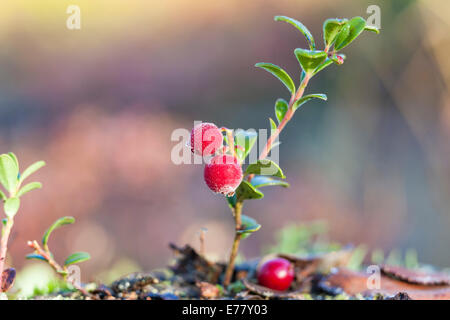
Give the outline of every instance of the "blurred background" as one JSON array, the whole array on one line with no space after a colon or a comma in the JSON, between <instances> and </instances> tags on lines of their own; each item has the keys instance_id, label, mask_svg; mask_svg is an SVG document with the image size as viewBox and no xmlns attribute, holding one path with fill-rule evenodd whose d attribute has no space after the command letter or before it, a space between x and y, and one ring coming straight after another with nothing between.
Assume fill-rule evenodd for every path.
<instances>
[{"instance_id":1,"label":"blurred background","mask_svg":"<svg viewBox=\"0 0 450 320\"><path fill-rule=\"evenodd\" d=\"M328 101L312 101L298 112L281 135L280 162L292 186L288 189L266 189L266 199L246 203L244 213L257 219L264 227L242 244L242 257L257 257L269 246L276 245L278 229L320 219L326 224L330 240L342 243L365 244L369 251L414 248L420 261L443 267L449 267L450 219L450 59L450 1L343 1L339 0L215 1L204 0L136 1L47 1L18 0L0 3L0 151L17 153L22 168L40 159L48 163L35 177L44 187L25 196L12 234L9 262L18 268L26 268L33 263L25 260L27 240L40 239L46 228L60 216L76 216L76 224L54 232L50 244L59 260L74 250L89 251L93 259L82 265L83 280L111 281L114 269L119 273L164 267L172 256L167 243L190 244L198 248L200 229L206 227L206 252L211 259L225 259L232 241L233 222L225 200L209 191L203 181L201 165L174 165L169 158L174 144L170 139L173 129L192 127L194 120L201 120L232 128L267 128L276 98L287 97L287 90L269 74L254 67L255 62L269 62L282 66L298 80L298 64L292 50L307 46L302 35L293 27L273 20L273 15L288 15L301 21L312 31L317 43L322 44L322 23L327 18L361 16L367 18L367 6L375 4L381 7L381 34L365 33L343 51L348 57L343 66L331 66L312 80L307 92L322 92L328 94ZM81 30L66 29L67 6L75 3L81 7Z\"/></svg>"}]
</instances>

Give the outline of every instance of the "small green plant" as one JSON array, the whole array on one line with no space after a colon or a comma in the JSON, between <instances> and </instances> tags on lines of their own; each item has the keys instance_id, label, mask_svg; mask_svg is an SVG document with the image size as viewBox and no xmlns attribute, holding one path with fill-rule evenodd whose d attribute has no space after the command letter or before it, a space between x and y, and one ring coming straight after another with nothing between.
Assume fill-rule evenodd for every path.
<instances>
[{"instance_id":1,"label":"small green plant","mask_svg":"<svg viewBox=\"0 0 450 320\"><path fill-rule=\"evenodd\" d=\"M6 192L0 191L0 196L3 201L3 206L6 218L2 219L2 233L0 245L0 275L2 279L7 278L4 268L7 252L9 236L14 224L14 218L18 211L20 206L21 197L28 192L42 187L41 183L37 182L33 182L23 185L24 181L32 174L45 165L45 161L40 161L36 162L31 165L21 173L20 172L19 163L16 156L11 152L9 153L0 155L0 182ZM0 288L0 292L5 292L11 287L13 280L7 282L11 284L11 285L2 285Z\"/></svg>"},{"instance_id":2,"label":"small green plant","mask_svg":"<svg viewBox=\"0 0 450 320\"><path fill-rule=\"evenodd\" d=\"M44 261L50 265L58 275L62 277L64 281L68 282L73 285L76 289L84 291L74 281L70 281L69 277L69 272L68 267L71 265L80 263L86 261L90 259L90 255L85 252L77 252L72 254L67 257L63 265L59 264L55 259L49 248L48 242L51 234L54 230L62 226L75 223L75 219L69 216L65 216L55 221L46 231L43 236L42 241L42 248L36 240L32 241L28 241L27 245L35 251L25 257L28 259L35 259Z\"/></svg>"},{"instance_id":3,"label":"small green plant","mask_svg":"<svg viewBox=\"0 0 450 320\"><path fill-rule=\"evenodd\" d=\"M240 241L261 228L260 224L254 219L242 214L244 200L259 199L265 197L260 188L268 186L277 186L288 187L288 183L281 180L286 178L282 170L274 161L266 159L272 149L278 144L277 139L280 133L299 108L308 101L315 99L327 100L327 96L322 93L304 94L309 81L321 71L333 64L342 65L346 57L339 52L346 47L353 41L365 30L379 33L378 29L367 25L365 20L359 16L351 19L327 19L323 25L323 31L324 49L318 49L312 34L300 21L284 16L276 16L274 20L289 23L300 31L306 38L309 48L296 48L294 52L301 69L298 88L289 74L279 66L269 63L257 63L256 67L261 68L275 76L288 90L291 97L287 100L280 98L275 101L275 116L278 123L269 117L271 133L257 160L249 164L246 169L242 171L242 165L249 154L257 139L256 131L238 131L234 133L232 129L220 128L211 123L203 123L192 130L191 137L191 145L192 151L203 156L215 155L205 167L205 182L212 191L225 195L234 217L235 223L235 236L224 281L225 288L230 284ZM222 147L223 140L227 144Z\"/></svg>"}]
</instances>

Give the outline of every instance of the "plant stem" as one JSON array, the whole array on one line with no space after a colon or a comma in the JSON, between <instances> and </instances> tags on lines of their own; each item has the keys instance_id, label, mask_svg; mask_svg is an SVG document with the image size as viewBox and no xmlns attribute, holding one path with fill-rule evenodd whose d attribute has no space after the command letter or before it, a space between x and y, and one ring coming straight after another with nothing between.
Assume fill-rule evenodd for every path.
<instances>
[{"instance_id":1,"label":"plant stem","mask_svg":"<svg viewBox=\"0 0 450 320\"><path fill-rule=\"evenodd\" d=\"M64 280L66 280L66 276L64 275L65 269L60 266L54 259L50 252L42 249L39 244L35 241L28 241L28 246L35 250L36 253L44 257L52 268L58 273L63 275Z\"/></svg>"},{"instance_id":2,"label":"plant stem","mask_svg":"<svg viewBox=\"0 0 450 320\"><path fill-rule=\"evenodd\" d=\"M86 296L95 299L97 298L79 285L74 281L75 280L71 281L66 277L68 276L66 267L61 267L54 259L47 246L45 250L41 248L37 241L28 241L28 246L35 250L36 253L44 257L49 264L55 271L56 273L60 274L63 278L64 281L69 283L76 289Z\"/></svg>"},{"instance_id":3,"label":"plant stem","mask_svg":"<svg viewBox=\"0 0 450 320\"><path fill-rule=\"evenodd\" d=\"M235 261L238 251L241 238L241 234L237 232L241 227L241 220L242 202L238 201L235 206L233 212L235 220L235 235L231 251L228 265L225 273L224 286L225 288L230 284L232 277L234 269Z\"/></svg>"},{"instance_id":4,"label":"plant stem","mask_svg":"<svg viewBox=\"0 0 450 320\"><path fill-rule=\"evenodd\" d=\"M14 223L13 219L9 218L7 218L7 222L6 224L3 228L0 245L0 276L2 275L4 268L6 258L7 248L8 241L10 233Z\"/></svg>"},{"instance_id":5,"label":"plant stem","mask_svg":"<svg viewBox=\"0 0 450 320\"><path fill-rule=\"evenodd\" d=\"M293 94L290 100L288 110L277 128L273 131L260 155L259 159L262 160L266 158L271 148L273 143L276 139L285 126L289 121L292 117L295 111L293 109L293 104L299 99L303 96L306 87L312 75L306 74L305 78L304 78L295 94Z\"/></svg>"}]
</instances>

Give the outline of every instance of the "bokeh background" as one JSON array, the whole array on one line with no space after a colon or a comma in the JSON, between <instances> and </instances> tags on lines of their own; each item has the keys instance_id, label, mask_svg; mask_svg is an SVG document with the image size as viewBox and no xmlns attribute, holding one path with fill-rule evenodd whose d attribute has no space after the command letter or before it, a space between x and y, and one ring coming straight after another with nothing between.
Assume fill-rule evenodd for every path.
<instances>
[{"instance_id":1,"label":"bokeh background","mask_svg":"<svg viewBox=\"0 0 450 320\"><path fill-rule=\"evenodd\" d=\"M71 215L77 218L76 224L53 233L50 245L60 259L74 250L89 251L93 258L82 265L83 279L109 281L113 269L123 272L164 267L172 256L167 243L190 243L198 248L198 233L206 226L206 252L212 259L222 259L227 255L232 239L233 222L224 199L210 192L202 180L202 165L174 165L169 158L174 144L170 139L173 129L192 127L194 120L210 121L231 128L267 128L275 99L288 96L286 89L271 76L252 66L257 62L272 62L285 68L298 80L298 65L292 51L297 47L306 47L306 42L299 32L287 24L273 21L273 15L289 15L303 22L321 44L323 20L332 17L368 16L366 9L372 3L381 7L381 34L365 33L346 49L347 59L344 65L330 67L313 79L307 91L328 93L329 101L312 101L298 112L281 135L280 161L292 188L266 190L265 200L247 202L244 212L258 220L264 227L242 244L243 257L254 257L276 242L276 233L281 227L319 219L327 223L329 239L343 243L365 244L370 249L415 248L421 261L443 267L450 266L448 247L450 240L450 64L450 1L343 1L339 0L215 1L206 0L132 1L91 0L81 1L16 0L0 3L0 151L15 151L23 167L37 160L45 160L48 165L35 176L45 187L24 197L12 236L9 261L17 268L27 268L32 262L24 260L27 240L39 239L47 226L60 216ZM67 7L72 3L81 7L81 30L66 29Z\"/></svg>"}]
</instances>

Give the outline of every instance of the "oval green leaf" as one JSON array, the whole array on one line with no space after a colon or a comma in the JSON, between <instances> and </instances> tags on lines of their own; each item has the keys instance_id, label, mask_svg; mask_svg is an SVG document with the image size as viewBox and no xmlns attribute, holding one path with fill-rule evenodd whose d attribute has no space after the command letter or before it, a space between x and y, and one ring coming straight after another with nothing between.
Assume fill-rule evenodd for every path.
<instances>
[{"instance_id":1,"label":"oval green leaf","mask_svg":"<svg viewBox=\"0 0 450 320\"><path fill-rule=\"evenodd\" d=\"M249 199L260 199L264 197L264 194L252 186L248 181L245 180L244 179L236 190L236 201L241 201Z\"/></svg>"},{"instance_id":2,"label":"oval green leaf","mask_svg":"<svg viewBox=\"0 0 450 320\"><path fill-rule=\"evenodd\" d=\"M4 203L4 210L7 217L12 218L15 216L19 209L20 205L20 199L16 197L11 197L13 198L8 198Z\"/></svg>"},{"instance_id":3,"label":"oval green leaf","mask_svg":"<svg viewBox=\"0 0 450 320\"><path fill-rule=\"evenodd\" d=\"M22 196L26 193L32 190L42 188L42 184L38 182L31 182L20 189L17 194L17 197L21 197Z\"/></svg>"},{"instance_id":4,"label":"oval green leaf","mask_svg":"<svg viewBox=\"0 0 450 320\"><path fill-rule=\"evenodd\" d=\"M324 100L325 101L327 100L327 96L324 94L311 94L304 96L298 100L293 104L293 109L294 111L300 107L302 105L308 101L315 98L318 99Z\"/></svg>"},{"instance_id":5,"label":"oval green leaf","mask_svg":"<svg viewBox=\"0 0 450 320\"><path fill-rule=\"evenodd\" d=\"M294 52L302 68L306 73L313 74L314 70L322 63L324 62L327 57L327 55L325 52L316 50L309 50L298 48L293 51Z\"/></svg>"},{"instance_id":6,"label":"oval green leaf","mask_svg":"<svg viewBox=\"0 0 450 320\"><path fill-rule=\"evenodd\" d=\"M65 216L55 221L47 230L44 235L42 240L42 244L45 246L43 247L47 246L50 234L56 229L64 225L71 224L72 224L75 222L75 218L74 218L70 216Z\"/></svg>"},{"instance_id":7,"label":"oval green leaf","mask_svg":"<svg viewBox=\"0 0 450 320\"><path fill-rule=\"evenodd\" d=\"M286 74L288 73L278 66L270 63L256 63L255 66L263 69L269 72L281 81L286 87L290 92L292 94L294 94L296 90L295 85L292 79L288 74Z\"/></svg>"},{"instance_id":8,"label":"oval green leaf","mask_svg":"<svg viewBox=\"0 0 450 320\"><path fill-rule=\"evenodd\" d=\"M78 252L73 254L72 254L65 260L64 265L65 266L66 266L79 263L86 261L90 259L90 255L86 252Z\"/></svg>"},{"instance_id":9,"label":"oval green leaf","mask_svg":"<svg viewBox=\"0 0 450 320\"><path fill-rule=\"evenodd\" d=\"M4 188L10 192L13 192L17 186L19 170L17 165L14 159L8 154L2 154L0 157L0 181Z\"/></svg>"},{"instance_id":10,"label":"oval green leaf","mask_svg":"<svg viewBox=\"0 0 450 320\"><path fill-rule=\"evenodd\" d=\"M360 35L365 28L367 22L363 18L359 17L355 17L348 21L345 25L341 30L336 38L335 49L340 50L348 45L355 39Z\"/></svg>"},{"instance_id":11,"label":"oval green leaf","mask_svg":"<svg viewBox=\"0 0 450 320\"><path fill-rule=\"evenodd\" d=\"M325 45L329 47L332 45L336 38L336 37L342 28L348 20L346 19L328 19L324 22L323 27L323 36Z\"/></svg>"},{"instance_id":12,"label":"oval green leaf","mask_svg":"<svg viewBox=\"0 0 450 320\"><path fill-rule=\"evenodd\" d=\"M246 238L253 233L257 231L261 228L261 225L254 219L250 217L245 215L241 215L241 228L235 232L239 234L241 234L241 239L245 239Z\"/></svg>"},{"instance_id":13,"label":"oval green leaf","mask_svg":"<svg viewBox=\"0 0 450 320\"><path fill-rule=\"evenodd\" d=\"M284 16L275 16L274 19L276 21L283 21L288 23L292 25L298 29L306 38L308 42L310 49L313 50L315 49L315 42L313 37L310 31L300 22L294 19Z\"/></svg>"},{"instance_id":14,"label":"oval green leaf","mask_svg":"<svg viewBox=\"0 0 450 320\"><path fill-rule=\"evenodd\" d=\"M333 60L328 58L325 58L327 59L323 62L314 70L313 75L315 75L316 74L330 65L333 64Z\"/></svg>"},{"instance_id":15,"label":"oval green leaf","mask_svg":"<svg viewBox=\"0 0 450 320\"><path fill-rule=\"evenodd\" d=\"M20 178L20 183L22 183L25 179L38 170L44 166L45 166L45 162L43 161L38 161L29 166L21 175Z\"/></svg>"},{"instance_id":16,"label":"oval green leaf","mask_svg":"<svg viewBox=\"0 0 450 320\"><path fill-rule=\"evenodd\" d=\"M255 188L257 188L269 186L274 186L289 187L289 183L266 176L261 176L257 175L252 178L251 183Z\"/></svg>"},{"instance_id":17,"label":"oval green leaf","mask_svg":"<svg viewBox=\"0 0 450 320\"><path fill-rule=\"evenodd\" d=\"M280 99L277 100L275 104L275 112L278 123L281 123L285 115L288 110L288 102L285 100L280 98Z\"/></svg>"},{"instance_id":18,"label":"oval green leaf","mask_svg":"<svg viewBox=\"0 0 450 320\"><path fill-rule=\"evenodd\" d=\"M286 178L281 169L276 163L272 161L267 159L262 159L264 160L259 160L255 163L249 165L246 170L245 173L246 175L251 174L264 175L269 176L273 176L281 178Z\"/></svg>"}]
</instances>

